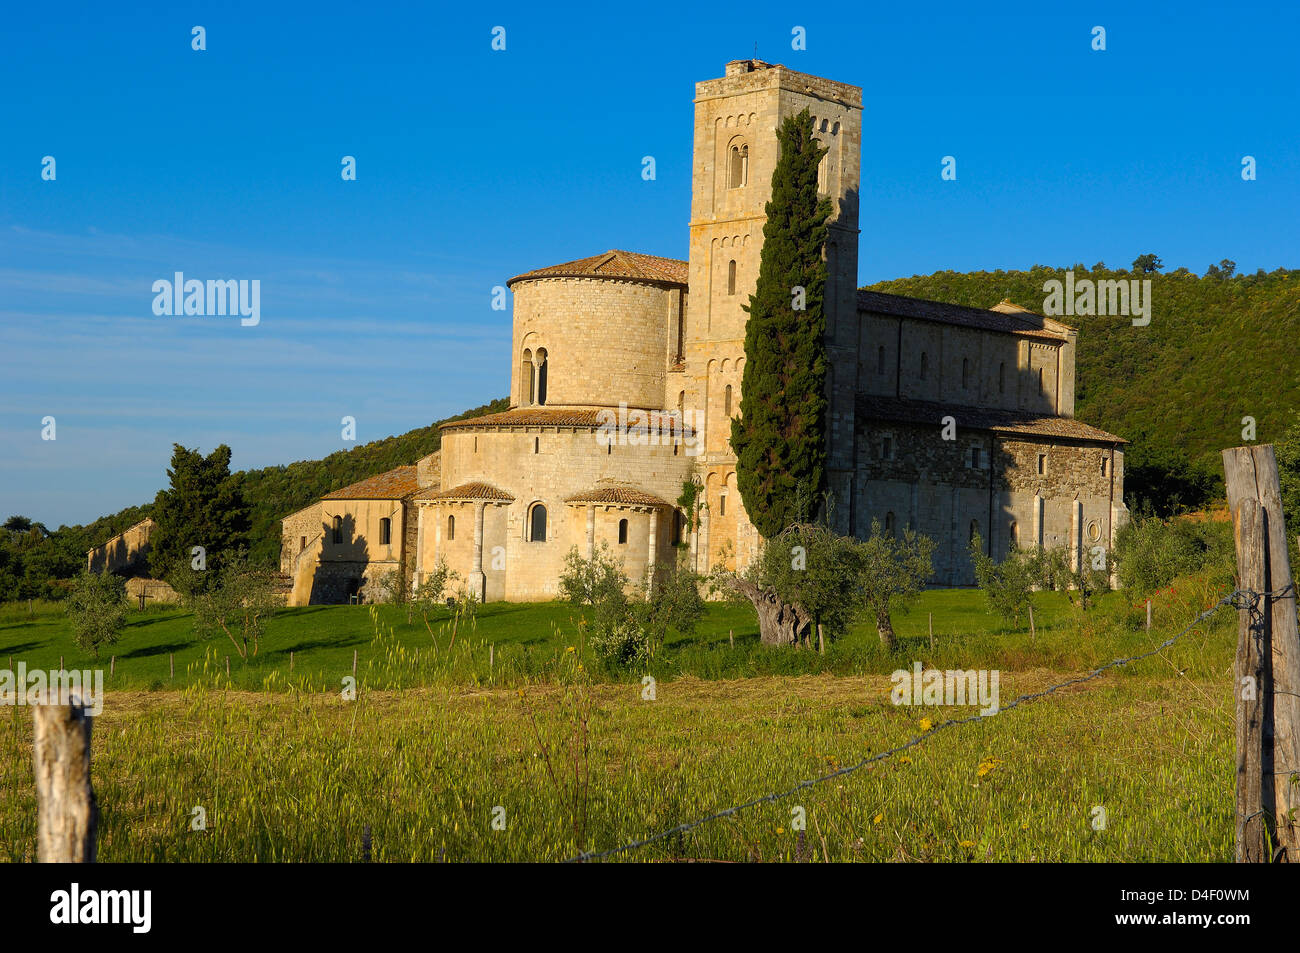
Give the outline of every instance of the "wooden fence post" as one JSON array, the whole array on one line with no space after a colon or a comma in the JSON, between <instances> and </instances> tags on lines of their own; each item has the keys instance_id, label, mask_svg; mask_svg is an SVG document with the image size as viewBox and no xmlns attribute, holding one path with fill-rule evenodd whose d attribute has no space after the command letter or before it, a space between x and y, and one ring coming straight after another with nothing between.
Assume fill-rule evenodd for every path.
<instances>
[{"instance_id":1,"label":"wooden fence post","mask_svg":"<svg viewBox=\"0 0 1300 953\"><path fill-rule=\"evenodd\" d=\"M170 672L169 677L174 680L174 653L169 653L169 670Z\"/></svg>"},{"instance_id":2,"label":"wooden fence post","mask_svg":"<svg viewBox=\"0 0 1300 953\"><path fill-rule=\"evenodd\" d=\"M33 755L38 808L38 861L44 863L93 863L96 857L96 829L98 814L91 783L90 756L92 719L80 705L37 704L32 706L34 725Z\"/></svg>"},{"instance_id":3,"label":"wooden fence post","mask_svg":"<svg viewBox=\"0 0 1300 953\"><path fill-rule=\"evenodd\" d=\"M1147 631L1150 631L1152 624L1152 601L1149 597L1146 601L1146 620L1145 627Z\"/></svg>"},{"instance_id":4,"label":"wooden fence post","mask_svg":"<svg viewBox=\"0 0 1300 953\"><path fill-rule=\"evenodd\" d=\"M1265 687L1268 683L1265 632L1262 614L1257 606L1247 606L1239 611L1238 642L1234 665L1234 693L1236 700L1236 795L1235 862L1255 863L1268 861L1266 843L1273 835L1265 813L1264 746ZM1265 588L1262 537L1263 512L1261 506L1248 504L1239 507L1235 528L1240 588L1261 591Z\"/></svg>"},{"instance_id":5,"label":"wooden fence post","mask_svg":"<svg viewBox=\"0 0 1300 953\"><path fill-rule=\"evenodd\" d=\"M1249 624L1239 626L1239 637L1256 644L1237 649L1249 665L1251 651L1258 651L1260 727L1260 808L1266 826L1275 832L1273 858L1258 858L1300 863L1300 786L1293 783L1300 774L1300 625L1297 621L1295 588L1282 595L1262 596L1246 611ZM1273 447L1267 444L1223 450L1228 504L1233 517L1241 588L1259 593L1278 592L1293 583L1281 503L1277 464ZM1241 758L1253 758L1255 744L1248 727L1244 739L1239 725L1239 739L1250 746L1239 754L1238 785L1253 785L1250 772L1241 773ZM1238 860L1252 846L1238 844ZM1252 790L1237 794L1239 798L1255 799ZM1233 689L1241 693L1241 681Z\"/></svg>"}]
</instances>

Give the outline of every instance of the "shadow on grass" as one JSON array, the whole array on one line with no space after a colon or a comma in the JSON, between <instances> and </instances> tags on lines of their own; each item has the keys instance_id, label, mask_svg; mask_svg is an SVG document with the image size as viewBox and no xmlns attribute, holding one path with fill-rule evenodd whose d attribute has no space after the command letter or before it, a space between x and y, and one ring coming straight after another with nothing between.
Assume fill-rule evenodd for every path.
<instances>
[{"instance_id":1,"label":"shadow on grass","mask_svg":"<svg viewBox=\"0 0 1300 953\"><path fill-rule=\"evenodd\" d=\"M46 647L44 643L32 642L26 642L4 647L0 647L0 653L11 654L19 653L36 649Z\"/></svg>"},{"instance_id":2,"label":"shadow on grass","mask_svg":"<svg viewBox=\"0 0 1300 953\"><path fill-rule=\"evenodd\" d=\"M121 655L118 657L124 659L150 657L188 649L196 643L171 643L142 647Z\"/></svg>"}]
</instances>

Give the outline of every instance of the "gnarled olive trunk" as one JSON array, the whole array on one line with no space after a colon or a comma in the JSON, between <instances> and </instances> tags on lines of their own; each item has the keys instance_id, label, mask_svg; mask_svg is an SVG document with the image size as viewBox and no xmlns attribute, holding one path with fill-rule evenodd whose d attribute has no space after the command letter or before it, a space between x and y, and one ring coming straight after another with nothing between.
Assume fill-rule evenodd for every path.
<instances>
[{"instance_id":1,"label":"gnarled olive trunk","mask_svg":"<svg viewBox=\"0 0 1300 953\"><path fill-rule=\"evenodd\" d=\"M888 605L876 608L876 621L878 634L883 645L886 649L892 650L896 644L896 639Z\"/></svg>"},{"instance_id":2,"label":"gnarled olive trunk","mask_svg":"<svg viewBox=\"0 0 1300 953\"><path fill-rule=\"evenodd\" d=\"M751 602L759 619L761 642L766 645L784 646L798 644L807 638L813 621L812 616L799 605L783 602L771 589L759 587L745 580L733 577L730 581L731 585Z\"/></svg>"}]
</instances>

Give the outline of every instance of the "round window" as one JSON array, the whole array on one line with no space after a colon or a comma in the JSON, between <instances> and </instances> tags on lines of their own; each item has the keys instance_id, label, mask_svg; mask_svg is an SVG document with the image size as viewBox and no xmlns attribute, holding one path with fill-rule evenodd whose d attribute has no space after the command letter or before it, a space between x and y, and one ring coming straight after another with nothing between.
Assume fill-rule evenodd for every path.
<instances>
[{"instance_id":1,"label":"round window","mask_svg":"<svg viewBox=\"0 0 1300 953\"><path fill-rule=\"evenodd\" d=\"M1090 521L1087 527L1087 533L1090 540L1095 543L1099 541L1101 537L1101 531L1099 523L1095 521Z\"/></svg>"}]
</instances>

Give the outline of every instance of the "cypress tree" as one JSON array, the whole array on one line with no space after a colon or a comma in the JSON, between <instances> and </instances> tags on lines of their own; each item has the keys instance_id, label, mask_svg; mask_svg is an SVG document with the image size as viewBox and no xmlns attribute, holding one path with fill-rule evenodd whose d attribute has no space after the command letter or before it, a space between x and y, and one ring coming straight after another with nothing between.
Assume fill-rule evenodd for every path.
<instances>
[{"instance_id":1,"label":"cypress tree","mask_svg":"<svg viewBox=\"0 0 1300 953\"><path fill-rule=\"evenodd\" d=\"M826 266L823 255L832 203L818 194L818 165L827 151L814 139L812 118L807 109L782 121L778 134L780 153L773 175L756 289L748 304L740 417L732 420L731 445L737 456L737 485L750 520L763 538L772 538L792 524L811 518L810 505L825 490L827 453L825 429L827 356L824 339Z\"/></svg>"},{"instance_id":2,"label":"cypress tree","mask_svg":"<svg viewBox=\"0 0 1300 953\"><path fill-rule=\"evenodd\" d=\"M230 473L231 448L223 444L206 457L176 443L168 473L170 487L158 492L152 513L155 529L150 541L149 567L152 575L166 580L180 593L187 596L210 589L224 561L246 546L249 526L249 511L242 492L241 475ZM192 568L192 549L201 545L205 552L206 569L199 573Z\"/></svg>"}]
</instances>

